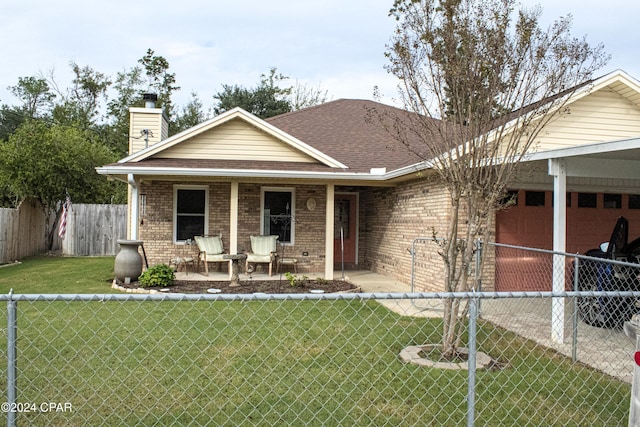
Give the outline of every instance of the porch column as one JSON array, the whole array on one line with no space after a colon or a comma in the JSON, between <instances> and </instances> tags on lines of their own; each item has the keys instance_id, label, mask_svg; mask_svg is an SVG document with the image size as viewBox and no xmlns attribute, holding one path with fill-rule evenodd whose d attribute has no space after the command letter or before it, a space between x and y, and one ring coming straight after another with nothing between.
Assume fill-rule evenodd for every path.
<instances>
[{"instance_id":1,"label":"porch column","mask_svg":"<svg viewBox=\"0 0 640 427\"><path fill-rule=\"evenodd\" d=\"M238 210L239 184L236 180L231 182L230 201L230 241L229 254L238 254Z\"/></svg>"},{"instance_id":2,"label":"porch column","mask_svg":"<svg viewBox=\"0 0 640 427\"><path fill-rule=\"evenodd\" d=\"M131 209L129 213L129 239L134 240L138 240L139 209L139 191L137 183L133 174L128 174L127 180L129 185L130 196L131 200L129 205Z\"/></svg>"},{"instance_id":3,"label":"porch column","mask_svg":"<svg viewBox=\"0 0 640 427\"><path fill-rule=\"evenodd\" d=\"M326 207L325 230L325 279L329 280L333 280L334 276L334 220L335 198L335 184L327 184L326 197Z\"/></svg>"},{"instance_id":4,"label":"porch column","mask_svg":"<svg viewBox=\"0 0 640 427\"><path fill-rule=\"evenodd\" d=\"M553 252L566 252L566 165L564 157L559 159L549 159L549 174L554 176L554 192L553 196L554 200L553 213ZM552 340L561 344L564 340L564 318L565 298L553 298L552 303L551 324L552 322ZM552 290L555 292L561 292L565 291L565 256L553 254L553 262L552 281L553 285Z\"/></svg>"}]
</instances>

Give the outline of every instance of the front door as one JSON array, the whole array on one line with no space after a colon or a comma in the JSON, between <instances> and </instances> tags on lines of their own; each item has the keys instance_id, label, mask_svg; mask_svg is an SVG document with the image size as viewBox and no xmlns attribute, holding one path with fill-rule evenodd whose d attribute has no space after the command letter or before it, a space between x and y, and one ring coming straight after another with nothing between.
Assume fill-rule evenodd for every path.
<instances>
[{"instance_id":1,"label":"front door","mask_svg":"<svg viewBox=\"0 0 640 427\"><path fill-rule=\"evenodd\" d=\"M347 265L352 267L356 265L357 229L356 221L357 215L357 199L355 194L335 194L335 200L334 223L334 263L339 266L343 262Z\"/></svg>"}]
</instances>

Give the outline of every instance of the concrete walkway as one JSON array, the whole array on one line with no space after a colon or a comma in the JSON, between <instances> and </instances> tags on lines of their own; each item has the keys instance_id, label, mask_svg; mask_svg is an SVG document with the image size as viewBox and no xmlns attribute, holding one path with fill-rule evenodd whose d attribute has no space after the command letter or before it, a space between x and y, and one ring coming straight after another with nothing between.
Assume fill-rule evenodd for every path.
<instances>
[{"instance_id":1,"label":"concrete walkway","mask_svg":"<svg viewBox=\"0 0 640 427\"><path fill-rule=\"evenodd\" d=\"M350 271L345 274L345 279L355 284L361 288L362 292L369 293L411 293L411 285L398 280L368 271ZM441 301L436 299L418 301L410 299L383 299L377 301L382 305L395 312L405 316L422 317L441 317L443 314L443 305ZM337 275L333 277L341 277Z\"/></svg>"}]
</instances>

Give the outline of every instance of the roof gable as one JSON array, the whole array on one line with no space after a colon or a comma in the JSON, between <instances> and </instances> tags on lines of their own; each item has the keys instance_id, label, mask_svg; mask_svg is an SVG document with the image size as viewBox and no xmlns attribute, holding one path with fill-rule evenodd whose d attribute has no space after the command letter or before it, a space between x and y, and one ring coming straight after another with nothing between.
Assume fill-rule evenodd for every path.
<instances>
[{"instance_id":1,"label":"roof gable","mask_svg":"<svg viewBox=\"0 0 640 427\"><path fill-rule=\"evenodd\" d=\"M617 70L597 79L584 82L572 88L523 108L509 115L504 127L499 126L488 132L487 137L491 140L497 138L508 139L510 134L523 123L522 117L527 116L533 120L548 120L528 150L528 159L531 155L577 146L633 138L640 136L640 128L637 124L640 112L640 83L621 70ZM530 138L529 132L520 138Z\"/></svg>"},{"instance_id":2,"label":"roof gable","mask_svg":"<svg viewBox=\"0 0 640 427\"><path fill-rule=\"evenodd\" d=\"M236 108L206 121L185 131L120 160L120 163L135 162L155 158L174 158L247 160L262 161L276 160L288 162L320 163L330 167L345 168L347 167L338 161L240 108Z\"/></svg>"},{"instance_id":3,"label":"roof gable","mask_svg":"<svg viewBox=\"0 0 640 427\"><path fill-rule=\"evenodd\" d=\"M555 120L547 125L538 139L537 150L551 150L587 144L625 139L640 136L640 107L614 91L606 87L572 103L568 108L568 113L560 116Z\"/></svg>"},{"instance_id":4,"label":"roof gable","mask_svg":"<svg viewBox=\"0 0 640 427\"><path fill-rule=\"evenodd\" d=\"M235 118L213 128L195 135L177 144L167 148L152 156L154 158L195 159L236 160L298 162L318 163L317 159L295 148L273 135L260 130L241 119Z\"/></svg>"}]
</instances>

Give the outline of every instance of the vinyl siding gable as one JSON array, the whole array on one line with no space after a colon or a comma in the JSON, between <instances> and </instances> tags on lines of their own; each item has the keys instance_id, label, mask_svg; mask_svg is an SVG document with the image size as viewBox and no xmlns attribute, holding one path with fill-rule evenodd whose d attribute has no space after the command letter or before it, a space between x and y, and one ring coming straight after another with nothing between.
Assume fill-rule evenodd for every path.
<instances>
[{"instance_id":1,"label":"vinyl siding gable","mask_svg":"<svg viewBox=\"0 0 640 427\"><path fill-rule=\"evenodd\" d=\"M538 143L535 151L545 151L601 142L606 142L636 137L640 136L640 108L609 88L603 88L569 105L568 112L547 125L538 139Z\"/></svg>"},{"instance_id":2,"label":"vinyl siding gable","mask_svg":"<svg viewBox=\"0 0 640 427\"><path fill-rule=\"evenodd\" d=\"M234 119L184 141L179 144L157 153L152 157L161 158L203 159L267 161L318 163L315 159L276 138L260 130L243 120L239 119Z\"/></svg>"}]
</instances>

